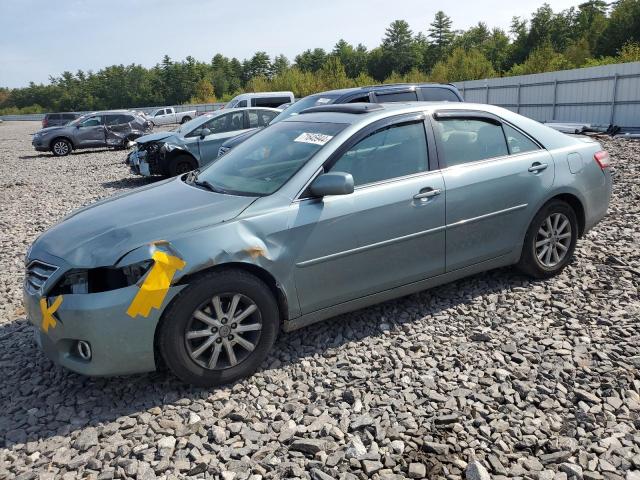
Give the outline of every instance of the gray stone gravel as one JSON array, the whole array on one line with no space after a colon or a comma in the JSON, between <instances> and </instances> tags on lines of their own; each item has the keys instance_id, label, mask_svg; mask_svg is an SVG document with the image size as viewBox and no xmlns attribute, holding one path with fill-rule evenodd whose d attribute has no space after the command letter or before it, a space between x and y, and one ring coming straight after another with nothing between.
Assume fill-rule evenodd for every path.
<instances>
[{"instance_id":1,"label":"gray stone gravel","mask_svg":"<svg viewBox=\"0 0 640 480\"><path fill-rule=\"evenodd\" d=\"M85 378L53 366L33 345L20 300L24 251L37 235L73 209L149 182L130 175L122 162L124 152L102 151L81 152L61 159L32 151L29 134L37 129L37 124L4 122L0 127L0 259L0 479L97 478L220 478L234 480L270 478L343 479L457 478L602 479L639 479L640 464L640 335L639 320L640 240L640 143L604 140L615 165L614 197L607 219L580 241L574 261L559 277L536 283L509 269L497 270L347 315L281 337L263 368L253 377L217 390L187 388L165 373L106 379Z\"/></svg>"}]
</instances>

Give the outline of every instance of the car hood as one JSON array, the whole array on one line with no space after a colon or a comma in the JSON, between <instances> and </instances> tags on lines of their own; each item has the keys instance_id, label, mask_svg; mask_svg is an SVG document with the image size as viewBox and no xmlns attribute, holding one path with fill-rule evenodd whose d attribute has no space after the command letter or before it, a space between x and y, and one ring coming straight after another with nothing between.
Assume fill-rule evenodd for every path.
<instances>
[{"instance_id":1,"label":"car hood","mask_svg":"<svg viewBox=\"0 0 640 480\"><path fill-rule=\"evenodd\" d=\"M37 239L29 253L29 260L38 259L41 252L58 257L75 267L86 268L114 265L124 255L137 248L153 241L164 240L170 241L177 236L192 230L204 228L232 219L238 215L254 201L254 197L233 196L215 193L186 184L179 177L135 190L126 194L106 199L76 211L48 230Z\"/></svg>"},{"instance_id":2,"label":"car hood","mask_svg":"<svg viewBox=\"0 0 640 480\"><path fill-rule=\"evenodd\" d=\"M176 132L168 131L162 132L157 132L142 136L136 139L136 142L140 144L163 140L169 137L173 136L177 136Z\"/></svg>"},{"instance_id":3,"label":"car hood","mask_svg":"<svg viewBox=\"0 0 640 480\"><path fill-rule=\"evenodd\" d=\"M58 131L69 128L69 126L67 125L57 125L59 126L54 126L43 128L37 131L36 133L39 134L45 134L51 132Z\"/></svg>"}]
</instances>

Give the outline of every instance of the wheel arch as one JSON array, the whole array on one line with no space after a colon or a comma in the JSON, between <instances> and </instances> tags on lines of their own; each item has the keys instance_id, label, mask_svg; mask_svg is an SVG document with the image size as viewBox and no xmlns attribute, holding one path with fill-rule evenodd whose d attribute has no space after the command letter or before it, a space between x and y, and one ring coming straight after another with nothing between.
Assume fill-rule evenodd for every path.
<instances>
[{"instance_id":1,"label":"wheel arch","mask_svg":"<svg viewBox=\"0 0 640 480\"><path fill-rule=\"evenodd\" d=\"M190 273L180 278L176 285L189 285L205 275L216 272L222 272L226 270L239 270L250 274L262 280L268 287L276 300L279 310L281 327L288 320L289 316L289 303L285 292L276 279L272 274L263 268L254 264L243 262L230 262L213 266ZM158 344L159 334L161 327L166 320L165 314L169 309L170 305L181 295L178 293L164 309L162 314L156 325L154 335L154 355L157 368L164 366L164 362L160 353Z\"/></svg>"},{"instance_id":2,"label":"wheel arch","mask_svg":"<svg viewBox=\"0 0 640 480\"><path fill-rule=\"evenodd\" d=\"M578 237L581 237L583 234L585 229L586 219L584 206L581 200L575 195L571 193L560 193L549 199L546 203L547 203L553 200L558 200L563 201L569 205L574 211L576 215L578 223Z\"/></svg>"},{"instance_id":3,"label":"wheel arch","mask_svg":"<svg viewBox=\"0 0 640 480\"><path fill-rule=\"evenodd\" d=\"M63 139L67 141L71 144L72 148L76 148L74 143L70 137L65 135L59 135L54 137L53 137L49 143L48 147L49 147L50 150L52 148L54 143L58 140Z\"/></svg>"}]
</instances>

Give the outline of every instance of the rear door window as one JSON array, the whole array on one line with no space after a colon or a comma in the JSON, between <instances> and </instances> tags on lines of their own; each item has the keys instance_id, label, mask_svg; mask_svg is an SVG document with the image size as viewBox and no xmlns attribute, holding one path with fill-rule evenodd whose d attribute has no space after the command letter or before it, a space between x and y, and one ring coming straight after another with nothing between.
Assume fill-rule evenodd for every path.
<instances>
[{"instance_id":1,"label":"rear door window","mask_svg":"<svg viewBox=\"0 0 640 480\"><path fill-rule=\"evenodd\" d=\"M434 122L435 131L439 139L438 149L447 167L508 155L509 151L501 125L480 119L457 119L443 119Z\"/></svg>"},{"instance_id":2,"label":"rear door window","mask_svg":"<svg viewBox=\"0 0 640 480\"><path fill-rule=\"evenodd\" d=\"M368 184L428 171L428 157L425 131L423 121L418 121L385 127L371 134L358 142L340 157L329 171L350 173L353 177L355 186Z\"/></svg>"},{"instance_id":3,"label":"rear door window","mask_svg":"<svg viewBox=\"0 0 640 480\"><path fill-rule=\"evenodd\" d=\"M452 90L444 88L438 87L422 87L421 91L424 101L444 101L459 102L459 99Z\"/></svg>"},{"instance_id":4,"label":"rear door window","mask_svg":"<svg viewBox=\"0 0 640 480\"><path fill-rule=\"evenodd\" d=\"M49 114L48 117L49 120L60 120L61 118L61 114Z\"/></svg>"},{"instance_id":5,"label":"rear door window","mask_svg":"<svg viewBox=\"0 0 640 480\"><path fill-rule=\"evenodd\" d=\"M248 128L266 127L277 114L277 112L273 112L265 110L255 110L251 111L248 111Z\"/></svg>"},{"instance_id":6,"label":"rear door window","mask_svg":"<svg viewBox=\"0 0 640 480\"><path fill-rule=\"evenodd\" d=\"M413 102L418 100L416 91L408 91L406 92L386 92L376 93L376 101L379 103L404 102Z\"/></svg>"}]
</instances>

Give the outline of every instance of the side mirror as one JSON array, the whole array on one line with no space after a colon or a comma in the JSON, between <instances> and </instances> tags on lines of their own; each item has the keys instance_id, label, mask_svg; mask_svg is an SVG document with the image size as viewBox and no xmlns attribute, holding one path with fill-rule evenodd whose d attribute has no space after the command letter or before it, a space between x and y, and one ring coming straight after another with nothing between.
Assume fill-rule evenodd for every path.
<instances>
[{"instance_id":1,"label":"side mirror","mask_svg":"<svg viewBox=\"0 0 640 480\"><path fill-rule=\"evenodd\" d=\"M203 139L207 136L211 134L212 133L210 129L206 128L205 128L201 130L200 134L200 138Z\"/></svg>"},{"instance_id":2,"label":"side mirror","mask_svg":"<svg viewBox=\"0 0 640 480\"><path fill-rule=\"evenodd\" d=\"M330 195L344 195L353 193L354 189L354 181L351 174L342 172L329 172L321 175L314 180L310 187L310 192L317 197L322 197Z\"/></svg>"}]
</instances>

